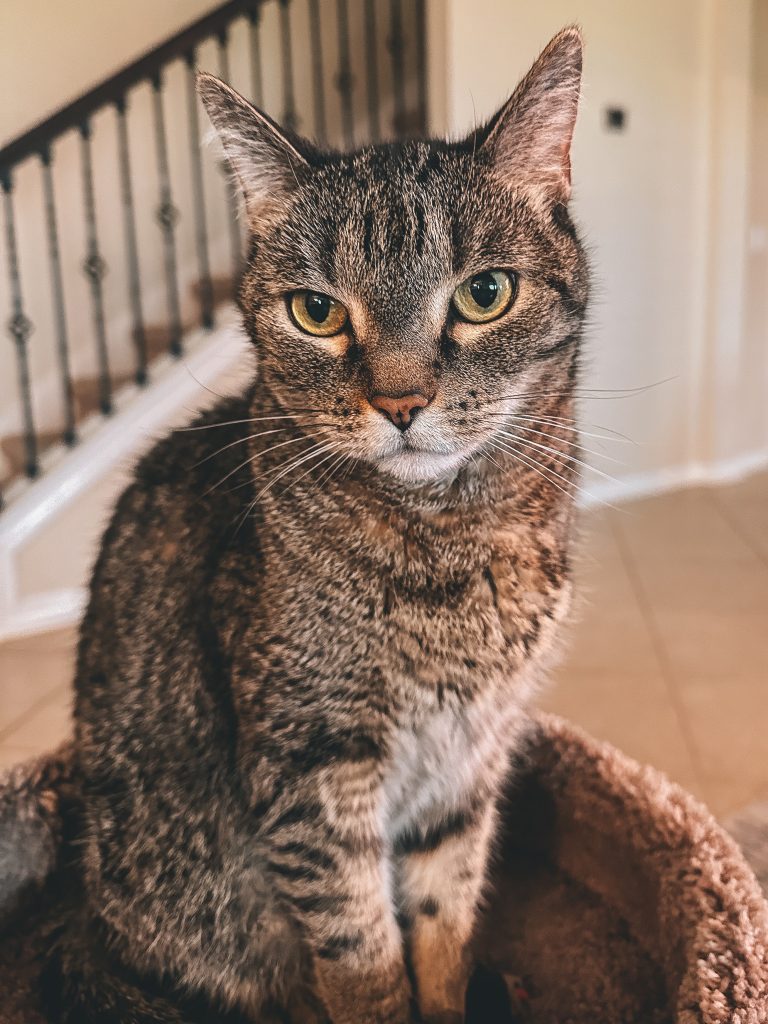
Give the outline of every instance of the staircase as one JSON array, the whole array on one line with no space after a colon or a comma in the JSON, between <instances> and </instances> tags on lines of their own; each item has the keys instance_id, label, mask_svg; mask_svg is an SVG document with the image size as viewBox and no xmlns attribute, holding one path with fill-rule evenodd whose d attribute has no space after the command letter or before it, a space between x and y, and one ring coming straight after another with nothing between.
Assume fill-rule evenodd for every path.
<instances>
[{"instance_id":1,"label":"staircase","mask_svg":"<svg viewBox=\"0 0 768 1024\"><path fill-rule=\"evenodd\" d=\"M0 265L0 331L5 326L12 344L0 344L0 636L73 619L79 609L92 548L84 548L73 575L50 584L37 579L58 566L58 545L67 546L66 529L98 535L105 515L77 505L96 487L111 495L126 459L135 455L150 436L185 418L228 366L244 362L231 302L244 257L244 229L221 149L200 144L209 127L194 90L197 69L215 72L285 125L335 148L352 148L383 139L426 133L425 0L228 0L0 149L0 185L5 258Z\"/></svg>"}]
</instances>

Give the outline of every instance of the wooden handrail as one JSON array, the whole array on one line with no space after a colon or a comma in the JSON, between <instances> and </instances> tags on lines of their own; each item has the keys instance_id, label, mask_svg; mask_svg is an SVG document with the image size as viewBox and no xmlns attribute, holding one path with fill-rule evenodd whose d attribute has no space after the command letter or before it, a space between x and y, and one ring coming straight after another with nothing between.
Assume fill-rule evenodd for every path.
<instances>
[{"instance_id":1,"label":"wooden handrail","mask_svg":"<svg viewBox=\"0 0 768 1024\"><path fill-rule=\"evenodd\" d=\"M256 11L264 0L228 0L181 31L172 36L70 103L62 107L0 149L0 171L5 177L14 166L32 155L45 153L51 142L68 130L81 127L93 113L111 104L120 104L130 88L144 81L151 80L162 68L175 59L184 58L199 43L225 29L236 17Z\"/></svg>"}]
</instances>

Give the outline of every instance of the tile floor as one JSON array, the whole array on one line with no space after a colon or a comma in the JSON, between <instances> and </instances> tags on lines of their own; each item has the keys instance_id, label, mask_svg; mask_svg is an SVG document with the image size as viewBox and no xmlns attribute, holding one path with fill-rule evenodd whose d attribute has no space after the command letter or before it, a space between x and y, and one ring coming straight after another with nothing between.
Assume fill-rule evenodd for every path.
<instances>
[{"instance_id":1,"label":"tile floor","mask_svg":"<svg viewBox=\"0 0 768 1024\"><path fill-rule=\"evenodd\" d=\"M708 803L714 812L722 817L755 800L768 797L768 471L727 487L678 492L585 514L578 566L578 611L567 652L544 699L544 705L575 720L594 735L608 739L633 756L658 767ZM62 631L0 646L0 767L53 746L68 734L74 632Z\"/></svg>"}]
</instances>

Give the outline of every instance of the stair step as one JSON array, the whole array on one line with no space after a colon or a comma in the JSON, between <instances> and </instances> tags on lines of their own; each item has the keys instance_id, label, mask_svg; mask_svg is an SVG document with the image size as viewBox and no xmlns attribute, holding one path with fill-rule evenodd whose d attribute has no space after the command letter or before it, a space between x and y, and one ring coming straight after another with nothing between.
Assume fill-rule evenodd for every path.
<instances>
[{"instance_id":1,"label":"stair step","mask_svg":"<svg viewBox=\"0 0 768 1024\"><path fill-rule=\"evenodd\" d=\"M73 395L75 407L75 418L78 423L91 414L101 410L101 396L100 379L96 377L86 377L73 381ZM111 394L126 384L134 381L134 375L129 373L119 373L111 376Z\"/></svg>"},{"instance_id":2,"label":"stair step","mask_svg":"<svg viewBox=\"0 0 768 1024\"><path fill-rule=\"evenodd\" d=\"M0 440L0 448L5 458L6 468L0 468L0 484L4 487L15 478L25 475L27 462L25 438L23 434L4 435ZM38 458L46 450L62 440L62 432L58 430L39 431L36 436Z\"/></svg>"}]
</instances>

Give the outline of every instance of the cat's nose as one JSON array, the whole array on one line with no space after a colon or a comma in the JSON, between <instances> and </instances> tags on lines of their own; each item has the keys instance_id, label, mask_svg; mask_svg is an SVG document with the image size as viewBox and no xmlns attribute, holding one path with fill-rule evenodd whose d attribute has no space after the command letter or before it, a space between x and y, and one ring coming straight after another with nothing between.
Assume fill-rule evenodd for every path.
<instances>
[{"instance_id":1,"label":"cat's nose","mask_svg":"<svg viewBox=\"0 0 768 1024\"><path fill-rule=\"evenodd\" d=\"M418 411L428 405L432 399L418 393L404 395L394 395L381 394L373 396L370 400L372 406L386 416L401 430L405 430L410 424Z\"/></svg>"}]
</instances>

